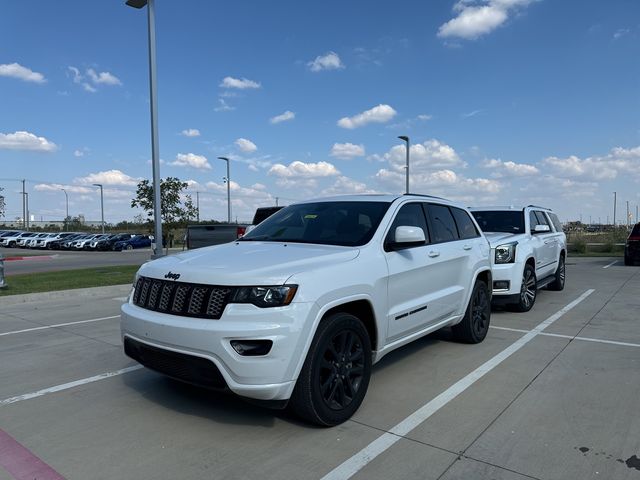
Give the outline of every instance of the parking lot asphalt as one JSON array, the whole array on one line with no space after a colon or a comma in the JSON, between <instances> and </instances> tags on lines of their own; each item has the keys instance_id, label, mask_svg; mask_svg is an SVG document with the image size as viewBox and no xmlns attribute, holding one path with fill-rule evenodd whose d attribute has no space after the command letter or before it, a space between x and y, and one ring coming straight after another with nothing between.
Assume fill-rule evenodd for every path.
<instances>
[{"instance_id":1,"label":"parking lot asphalt","mask_svg":"<svg viewBox=\"0 0 640 480\"><path fill-rule=\"evenodd\" d=\"M17 260L5 261L5 272L6 276L17 274L35 273L95 267L129 265L140 265L150 259L152 253L150 249L143 249L119 252L113 251L104 252L82 251L73 251L39 250L35 251L16 248L1 248L0 253L6 258L13 258Z\"/></svg>"},{"instance_id":2,"label":"parking lot asphalt","mask_svg":"<svg viewBox=\"0 0 640 480\"><path fill-rule=\"evenodd\" d=\"M120 479L333 479L342 478L373 479L640 479L640 324L640 267L624 267L620 261L604 269L611 259L568 259L566 289L561 292L541 291L532 312L493 311L490 335L479 346L454 343L447 330L435 333L387 355L376 367L363 405L350 422L331 429L310 427L284 412L255 407L233 396L220 395L176 382L138 366L123 355L119 333L120 296L92 297L91 302L77 298L17 305L0 305L0 480L17 478Z\"/></svg>"}]
</instances>

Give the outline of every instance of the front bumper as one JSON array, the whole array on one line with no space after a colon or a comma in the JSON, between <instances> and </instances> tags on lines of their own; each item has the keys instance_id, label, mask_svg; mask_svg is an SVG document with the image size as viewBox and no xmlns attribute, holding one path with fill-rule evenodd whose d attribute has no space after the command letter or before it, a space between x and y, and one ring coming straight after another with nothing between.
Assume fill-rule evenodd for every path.
<instances>
[{"instance_id":1,"label":"front bumper","mask_svg":"<svg viewBox=\"0 0 640 480\"><path fill-rule=\"evenodd\" d=\"M516 263L504 264L492 264L493 296L496 297L519 295L521 287L524 265L517 262Z\"/></svg>"},{"instance_id":2,"label":"front bumper","mask_svg":"<svg viewBox=\"0 0 640 480\"><path fill-rule=\"evenodd\" d=\"M210 385L206 382L165 371L161 372L178 379L212 388L227 388L236 394L259 400L285 400L290 397L294 387L298 370L303 360L307 344L318 308L315 303L293 303L286 307L263 309L247 304L228 304L220 320L183 317L150 311L128 303L122 306L121 317L121 330L123 342L132 341L165 352L170 356L174 354L185 356L197 363L203 359L213 364L215 368L211 369L211 377L215 376L215 369L220 373L225 385ZM270 340L274 343L268 354L263 356L241 356L231 346L230 341L240 339Z\"/></svg>"}]
</instances>

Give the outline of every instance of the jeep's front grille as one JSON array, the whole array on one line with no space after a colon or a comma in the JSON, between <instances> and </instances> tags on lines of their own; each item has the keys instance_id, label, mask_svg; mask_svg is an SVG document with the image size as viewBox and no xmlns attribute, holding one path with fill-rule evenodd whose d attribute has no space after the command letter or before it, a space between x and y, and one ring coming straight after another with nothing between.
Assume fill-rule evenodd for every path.
<instances>
[{"instance_id":1,"label":"jeep's front grille","mask_svg":"<svg viewBox=\"0 0 640 480\"><path fill-rule=\"evenodd\" d=\"M136 283L133 300L134 304L142 308L154 311L176 315L212 319L220 319L234 288L230 287L177 282L170 280L164 280L145 277L140 277Z\"/></svg>"}]
</instances>

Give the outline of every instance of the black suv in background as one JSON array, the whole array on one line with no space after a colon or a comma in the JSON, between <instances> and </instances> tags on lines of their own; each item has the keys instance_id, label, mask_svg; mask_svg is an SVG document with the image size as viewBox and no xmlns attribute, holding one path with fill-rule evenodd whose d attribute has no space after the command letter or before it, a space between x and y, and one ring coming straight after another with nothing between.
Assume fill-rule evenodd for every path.
<instances>
[{"instance_id":1,"label":"black suv in background","mask_svg":"<svg viewBox=\"0 0 640 480\"><path fill-rule=\"evenodd\" d=\"M130 239L134 236L132 234L125 233L113 235L107 238L101 239L96 242L95 249L102 251L111 251L116 243L120 241L125 241Z\"/></svg>"},{"instance_id":2,"label":"black suv in background","mask_svg":"<svg viewBox=\"0 0 640 480\"><path fill-rule=\"evenodd\" d=\"M624 261L625 265L634 265L640 261L640 223L636 223L626 241L624 255Z\"/></svg>"}]
</instances>

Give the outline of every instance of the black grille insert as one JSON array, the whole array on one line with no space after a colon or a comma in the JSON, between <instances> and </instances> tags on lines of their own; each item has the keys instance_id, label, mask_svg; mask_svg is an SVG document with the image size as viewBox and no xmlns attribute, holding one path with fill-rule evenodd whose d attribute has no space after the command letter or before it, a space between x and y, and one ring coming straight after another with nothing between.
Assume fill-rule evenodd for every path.
<instances>
[{"instance_id":1,"label":"black grille insert","mask_svg":"<svg viewBox=\"0 0 640 480\"><path fill-rule=\"evenodd\" d=\"M228 388L224 378L214 363L204 358L170 351L148 345L125 337L124 344L125 353L130 357L146 367L178 380L212 389L221 390Z\"/></svg>"},{"instance_id":2,"label":"black grille insert","mask_svg":"<svg viewBox=\"0 0 640 480\"><path fill-rule=\"evenodd\" d=\"M231 287L196 284L157 279L146 277L140 277L136 284L133 300L134 304L142 308L154 311L182 316L212 319L220 319L234 289Z\"/></svg>"}]
</instances>

